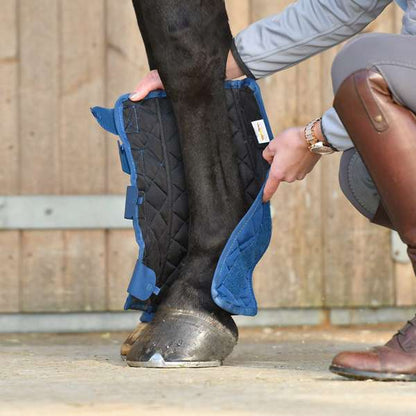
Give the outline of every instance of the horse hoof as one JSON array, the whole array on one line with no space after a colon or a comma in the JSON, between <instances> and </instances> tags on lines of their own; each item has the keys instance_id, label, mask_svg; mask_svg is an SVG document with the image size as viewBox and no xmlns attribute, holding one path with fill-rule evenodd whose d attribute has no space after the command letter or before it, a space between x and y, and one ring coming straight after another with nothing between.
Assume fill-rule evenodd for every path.
<instances>
[{"instance_id":1,"label":"horse hoof","mask_svg":"<svg viewBox=\"0 0 416 416\"><path fill-rule=\"evenodd\" d=\"M230 328L220 322L213 316L199 311L160 309L152 322L146 325L127 355L127 364L132 367L168 368L213 367L220 366L225 358L231 353L237 342L238 334L234 321L230 318Z\"/></svg>"},{"instance_id":2,"label":"horse hoof","mask_svg":"<svg viewBox=\"0 0 416 416\"><path fill-rule=\"evenodd\" d=\"M120 350L120 354L122 359L125 360L127 355L143 330L147 325L147 323L141 322L139 322L134 330L130 333L121 346Z\"/></svg>"}]
</instances>

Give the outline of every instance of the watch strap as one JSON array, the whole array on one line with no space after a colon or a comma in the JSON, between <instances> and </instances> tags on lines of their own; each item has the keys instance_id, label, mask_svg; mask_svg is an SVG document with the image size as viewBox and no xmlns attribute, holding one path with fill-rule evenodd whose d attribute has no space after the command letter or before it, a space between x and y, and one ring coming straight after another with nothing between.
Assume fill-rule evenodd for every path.
<instances>
[{"instance_id":1,"label":"watch strap","mask_svg":"<svg viewBox=\"0 0 416 416\"><path fill-rule=\"evenodd\" d=\"M323 146L331 148L334 152L338 150L332 146L328 141L325 136L322 129L322 117L310 121L305 128L305 138L308 144L308 148L312 151L313 146L321 142Z\"/></svg>"}]
</instances>

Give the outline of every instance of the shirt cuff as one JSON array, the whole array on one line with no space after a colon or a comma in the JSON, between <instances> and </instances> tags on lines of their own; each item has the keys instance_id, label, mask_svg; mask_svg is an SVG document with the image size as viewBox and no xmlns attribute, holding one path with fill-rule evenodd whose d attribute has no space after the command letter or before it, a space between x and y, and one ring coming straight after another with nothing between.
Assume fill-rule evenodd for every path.
<instances>
[{"instance_id":1,"label":"shirt cuff","mask_svg":"<svg viewBox=\"0 0 416 416\"><path fill-rule=\"evenodd\" d=\"M346 130L334 108L330 108L329 110L325 112L322 118L321 128L324 135L327 140L333 147L339 151L344 151L354 147L354 145L349 136Z\"/></svg>"}]
</instances>

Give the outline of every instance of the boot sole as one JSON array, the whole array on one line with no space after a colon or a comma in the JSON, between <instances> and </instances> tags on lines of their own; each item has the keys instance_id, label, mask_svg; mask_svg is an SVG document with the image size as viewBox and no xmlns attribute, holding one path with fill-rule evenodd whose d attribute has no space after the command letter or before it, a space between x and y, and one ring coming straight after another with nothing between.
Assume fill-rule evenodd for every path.
<instances>
[{"instance_id":1,"label":"boot sole","mask_svg":"<svg viewBox=\"0 0 416 416\"><path fill-rule=\"evenodd\" d=\"M132 361L126 360L127 364L131 367L144 368L205 368L218 367L222 365L221 361L172 361L165 361L160 354L156 353L147 361Z\"/></svg>"},{"instance_id":2,"label":"boot sole","mask_svg":"<svg viewBox=\"0 0 416 416\"><path fill-rule=\"evenodd\" d=\"M397 381L416 382L416 374L385 373L378 372L364 371L341 367L331 365L329 368L330 371L338 375L348 378L358 380L364 380L387 381Z\"/></svg>"}]
</instances>

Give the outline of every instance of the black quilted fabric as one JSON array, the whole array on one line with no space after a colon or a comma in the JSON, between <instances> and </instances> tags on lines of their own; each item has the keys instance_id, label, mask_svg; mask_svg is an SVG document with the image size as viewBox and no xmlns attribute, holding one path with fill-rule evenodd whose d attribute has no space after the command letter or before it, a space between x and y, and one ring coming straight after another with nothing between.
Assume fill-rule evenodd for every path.
<instances>
[{"instance_id":1,"label":"black quilted fabric","mask_svg":"<svg viewBox=\"0 0 416 416\"><path fill-rule=\"evenodd\" d=\"M135 104L128 100L124 102L123 113L126 133L130 143L137 171L137 188L144 193L144 201L139 210L139 221L145 243L144 264L155 271L157 278L157 286L162 287L166 282L174 279L179 266L187 251L188 229L188 209L187 198L178 132L171 105L167 98L152 98ZM267 173L268 165L261 156L265 145L259 145L251 122L262 118L257 102L251 88L226 88L227 105L234 148L237 156L240 174L244 187L248 207L252 204L259 191Z\"/></svg>"}]
</instances>

